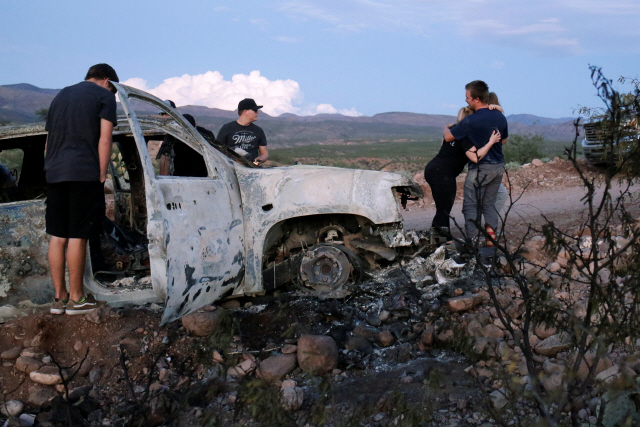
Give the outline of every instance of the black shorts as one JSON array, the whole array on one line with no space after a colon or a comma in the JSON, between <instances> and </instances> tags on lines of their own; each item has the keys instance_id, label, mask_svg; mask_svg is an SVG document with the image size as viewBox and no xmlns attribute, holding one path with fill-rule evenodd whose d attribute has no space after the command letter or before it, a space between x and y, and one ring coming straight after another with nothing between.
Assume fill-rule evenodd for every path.
<instances>
[{"instance_id":1,"label":"black shorts","mask_svg":"<svg viewBox=\"0 0 640 427\"><path fill-rule=\"evenodd\" d=\"M105 214L105 207L104 184L96 181L68 181L56 183L48 183L47 188L46 213L46 230L49 235L64 238L73 238L88 239L95 233L99 233L103 218Z\"/></svg>"}]
</instances>

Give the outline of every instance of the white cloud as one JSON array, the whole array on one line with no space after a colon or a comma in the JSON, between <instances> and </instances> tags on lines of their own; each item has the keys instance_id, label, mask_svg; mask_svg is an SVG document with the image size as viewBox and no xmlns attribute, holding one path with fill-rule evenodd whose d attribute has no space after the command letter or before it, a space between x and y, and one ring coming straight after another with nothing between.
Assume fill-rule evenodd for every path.
<instances>
[{"instance_id":1,"label":"white cloud","mask_svg":"<svg viewBox=\"0 0 640 427\"><path fill-rule=\"evenodd\" d=\"M504 66L505 65L503 61L497 60L492 60L489 65L489 67L497 70L502 69Z\"/></svg>"},{"instance_id":2,"label":"white cloud","mask_svg":"<svg viewBox=\"0 0 640 427\"><path fill-rule=\"evenodd\" d=\"M334 107L330 104L319 104L316 108L315 114L339 114L347 116L356 117L364 115L359 112L354 108L350 109L343 109L339 110Z\"/></svg>"},{"instance_id":3,"label":"white cloud","mask_svg":"<svg viewBox=\"0 0 640 427\"><path fill-rule=\"evenodd\" d=\"M141 78L129 78L122 83L148 92L162 99L172 99L177 106L192 105L199 105L227 110L235 110L239 101L245 98L252 98L260 105L264 105L263 111L270 115L275 116L285 113L291 113L301 115L310 115L322 113L339 114L354 116L363 115L353 108L338 110L329 104L322 104L318 105L307 103L303 106L303 96L298 83L292 79L282 80L270 80L262 75L256 70L247 74L237 74L232 76L231 80L225 80L221 73L217 71L209 71L203 74L195 75L185 74L179 77L166 78L159 86L149 87L147 81Z\"/></svg>"},{"instance_id":4,"label":"white cloud","mask_svg":"<svg viewBox=\"0 0 640 427\"><path fill-rule=\"evenodd\" d=\"M640 16L640 3L636 0L563 0L546 1L542 8L540 2L514 2L510 0L461 0L454 2L445 2L433 0L353 0L339 3L316 0L296 0L296 2L284 1L279 4L279 9L296 21L315 20L325 25L325 30L347 33L351 32L382 31L439 37L445 33L467 40L528 50L536 54L548 56L568 56L597 51L625 50L628 45L640 46L640 32L636 30L636 23Z\"/></svg>"}]
</instances>

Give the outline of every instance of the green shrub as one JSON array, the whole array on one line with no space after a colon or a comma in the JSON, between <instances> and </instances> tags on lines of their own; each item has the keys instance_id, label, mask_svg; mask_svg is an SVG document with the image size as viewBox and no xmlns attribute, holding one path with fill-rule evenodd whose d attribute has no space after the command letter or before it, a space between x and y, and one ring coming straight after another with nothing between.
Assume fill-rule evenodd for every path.
<instances>
[{"instance_id":1,"label":"green shrub","mask_svg":"<svg viewBox=\"0 0 640 427\"><path fill-rule=\"evenodd\" d=\"M521 167L520 163L516 162L510 162L505 164L505 169L508 170L517 170Z\"/></svg>"},{"instance_id":2,"label":"green shrub","mask_svg":"<svg viewBox=\"0 0 640 427\"><path fill-rule=\"evenodd\" d=\"M510 135L507 143L502 148L506 163L516 162L520 164L530 163L534 159L543 157L542 153L545 145L544 136L540 135L517 135Z\"/></svg>"}]
</instances>

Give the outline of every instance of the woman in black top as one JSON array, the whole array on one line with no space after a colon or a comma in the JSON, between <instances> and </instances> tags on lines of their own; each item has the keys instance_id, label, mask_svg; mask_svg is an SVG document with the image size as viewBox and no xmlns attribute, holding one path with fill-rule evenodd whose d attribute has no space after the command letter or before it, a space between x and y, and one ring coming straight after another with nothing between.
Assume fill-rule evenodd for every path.
<instances>
[{"instance_id":1,"label":"woman in black top","mask_svg":"<svg viewBox=\"0 0 640 427\"><path fill-rule=\"evenodd\" d=\"M443 140L440 151L427 165L424 173L425 179L431 188L434 201L436 205L436 214L433 219L431 229L449 237L450 215L455 199L457 187L456 178L463 170L468 161L476 162L484 156L492 145L501 139L499 132L494 132L486 145L478 150L467 138L460 140L455 140L449 143ZM466 106L458 112L458 122L474 112ZM492 105L502 111L501 107ZM456 126L453 124L448 127Z\"/></svg>"}]
</instances>

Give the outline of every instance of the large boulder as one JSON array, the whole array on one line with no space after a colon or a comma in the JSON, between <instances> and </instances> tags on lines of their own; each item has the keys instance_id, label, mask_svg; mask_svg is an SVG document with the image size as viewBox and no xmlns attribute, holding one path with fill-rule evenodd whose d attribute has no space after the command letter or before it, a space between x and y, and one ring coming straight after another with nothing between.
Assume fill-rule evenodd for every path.
<instances>
[{"instance_id":1,"label":"large boulder","mask_svg":"<svg viewBox=\"0 0 640 427\"><path fill-rule=\"evenodd\" d=\"M277 381L294 370L297 364L297 354L283 354L281 355L273 356L266 359L261 362L257 370L257 376L270 383Z\"/></svg>"},{"instance_id":2,"label":"large boulder","mask_svg":"<svg viewBox=\"0 0 640 427\"><path fill-rule=\"evenodd\" d=\"M199 310L193 313L191 313L182 317L182 325L192 334L198 336L207 336L212 334L217 330L226 311L222 308L218 308L213 311Z\"/></svg>"},{"instance_id":3,"label":"large boulder","mask_svg":"<svg viewBox=\"0 0 640 427\"><path fill-rule=\"evenodd\" d=\"M14 347L12 348L4 351L0 354L0 358L7 360L10 360L17 359L20 355L22 351L22 347Z\"/></svg>"},{"instance_id":4,"label":"large boulder","mask_svg":"<svg viewBox=\"0 0 640 427\"><path fill-rule=\"evenodd\" d=\"M302 335L298 341L298 349L297 353L298 363L301 369L305 372L319 375L329 373L338 366L338 347L334 340L330 336L307 335Z\"/></svg>"},{"instance_id":5,"label":"large boulder","mask_svg":"<svg viewBox=\"0 0 640 427\"><path fill-rule=\"evenodd\" d=\"M31 380L36 383L44 385L54 385L62 383L62 378L58 368L54 366L45 366L37 370L32 371L29 375Z\"/></svg>"},{"instance_id":6,"label":"large boulder","mask_svg":"<svg viewBox=\"0 0 640 427\"><path fill-rule=\"evenodd\" d=\"M569 340L565 335L561 334L557 334L549 337L541 341L536 345L535 350L538 354L545 356L550 356L552 357L565 350L571 347L571 344Z\"/></svg>"},{"instance_id":7,"label":"large boulder","mask_svg":"<svg viewBox=\"0 0 640 427\"><path fill-rule=\"evenodd\" d=\"M15 369L19 371L24 372L28 374L40 368L44 364L39 360L31 357L25 356L21 356L16 359L15 365Z\"/></svg>"},{"instance_id":8,"label":"large boulder","mask_svg":"<svg viewBox=\"0 0 640 427\"><path fill-rule=\"evenodd\" d=\"M459 312L468 310L474 307L482 302L482 298L477 295L464 295L462 296L454 297L447 300L445 304L448 309L452 312Z\"/></svg>"},{"instance_id":9,"label":"large boulder","mask_svg":"<svg viewBox=\"0 0 640 427\"><path fill-rule=\"evenodd\" d=\"M27 402L34 406L42 406L58 395L56 391L52 388L38 384L34 384L28 388L28 395Z\"/></svg>"}]
</instances>

